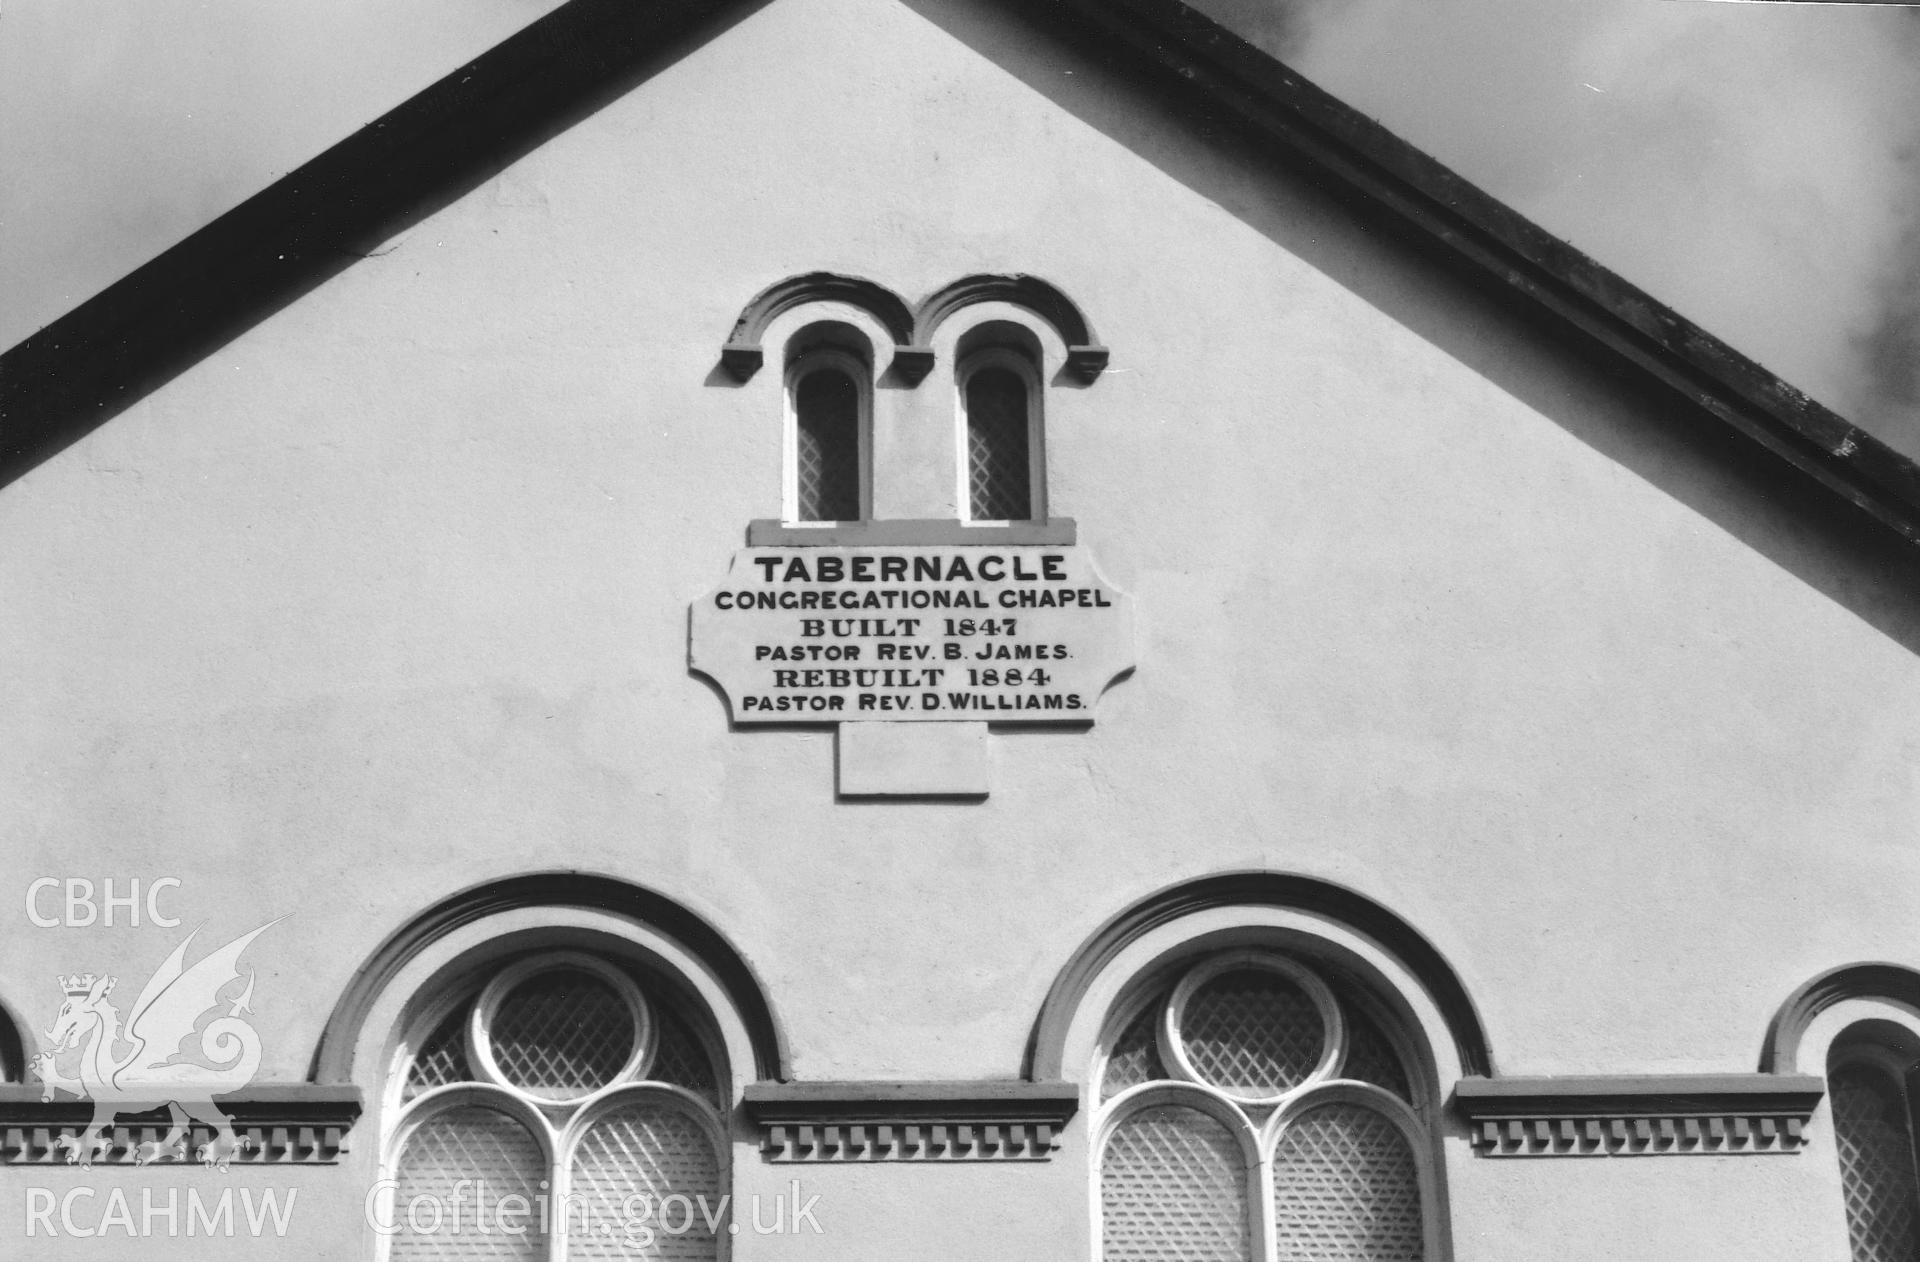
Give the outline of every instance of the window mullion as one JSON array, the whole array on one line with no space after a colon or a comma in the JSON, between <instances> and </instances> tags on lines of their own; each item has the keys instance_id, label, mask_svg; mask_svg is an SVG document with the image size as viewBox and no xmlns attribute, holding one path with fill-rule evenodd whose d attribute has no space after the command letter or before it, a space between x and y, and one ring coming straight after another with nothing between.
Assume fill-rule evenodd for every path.
<instances>
[{"instance_id":1,"label":"window mullion","mask_svg":"<svg viewBox=\"0 0 1920 1262\"><path fill-rule=\"evenodd\" d=\"M1274 1211L1274 1186L1272 1154L1263 1142L1258 1148L1258 1156L1253 1173L1253 1185L1250 1190L1252 1205L1253 1235L1252 1242L1253 1256L1261 1262L1275 1262L1278 1255L1277 1227Z\"/></svg>"},{"instance_id":2,"label":"window mullion","mask_svg":"<svg viewBox=\"0 0 1920 1262\"><path fill-rule=\"evenodd\" d=\"M564 1262L566 1255L567 1218L569 1207L567 1199L570 1189L571 1148L577 1144L577 1136L571 1144L567 1138L571 1130L571 1125L554 1125L551 1139L552 1155L549 1177L550 1208L553 1212L548 1231L548 1262ZM578 1112L577 1107L568 1111L568 1120Z\"/></svg>"}]
</instances>

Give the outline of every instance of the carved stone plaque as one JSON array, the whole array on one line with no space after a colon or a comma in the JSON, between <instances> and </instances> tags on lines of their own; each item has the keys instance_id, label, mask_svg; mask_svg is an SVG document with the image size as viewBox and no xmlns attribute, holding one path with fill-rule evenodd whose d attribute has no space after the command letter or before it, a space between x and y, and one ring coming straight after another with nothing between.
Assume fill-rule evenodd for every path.
<instances>
[{"instance_id":1,"label":"carved stone plaque","mask_svg":"<svg viewBox=\"0 0 1920 1262\"><path fill-rule=\"evenodd\" d=\"M726 692L736 723L900 721L1088 722L1106 685L1133 666L1130 600L1098 575L1086 550L1071 546L896 546L747 548L735 554L726 582L690 606L690 665Z\"/></svg>"}]
</instances>

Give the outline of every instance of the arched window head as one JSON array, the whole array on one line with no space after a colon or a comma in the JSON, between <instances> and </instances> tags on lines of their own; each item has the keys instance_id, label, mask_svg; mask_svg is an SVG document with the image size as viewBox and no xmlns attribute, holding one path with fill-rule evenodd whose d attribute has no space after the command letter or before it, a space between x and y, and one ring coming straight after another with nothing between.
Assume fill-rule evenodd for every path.
<instances>
[{"instance_id":1,"label":"arched window head","mask_svg":"<svg viewBox=\"0 0 1920 1262\"><path fill-rule=\"evenodd\" d=\"M1030 331L1010 322L992 321L971 330L960 339L958 364L960 501L965 507L966 520L974 522L1012 522L1046 520L1045 471L1038 341Z\"/></svg>"},{"instance_id":2,"label":"arched window head","mask_svg":"<svg viewBox=\"0 0 1920 1262\"><path fill-rule=\"evenodd\" d=\"M871 371L862 336L852 326L824 321L798 332L788 343L785 516L792 523L862 522L871 516Z\"/></svg>"},{"instance_id":3,"label":"arched window head","mask_svg":"<svg viewBox=\"0 0 1920 1262\"><path fill-rule=\"evenodd\" d=\"M628 962L577 950L539 950L490 964L418 1003L394 1062L383 1154L383 1193L376 1224L386 1259L575 1259L609 1257L715 1259L726 1256L727 1143L722 1045L684 992L672 980Z\"/></svg>"},{"instance_id":4,"label":"arched window head","mask_svg":"<svg viewBox=\"0 0 1920 1262\"><path fill-rule=\"evenodd\" d=\"M1911 1032L1887 1022L1867 1022L1846 1031L1829 1053L1828 1088L1854 1262L1908 1262L1920 1256L1920 1167L1916 1163L1915 1087L1920 1068L1920 1045Z\"/></svg>"},{"instance_id":5,"label":"arched window head","mask_svg":"<svg viewBox=\"0 0 1920 1262\"><path fill-rule=\"evenodd\" d=\"M1191 1259L1243 1262L1337 1258L1369 1262L1421 1262L1439 1257L1430 1095L1389 1029L1384 1010L1324 965L1276 951L1253 947L1192 959L1141 984L1112 1014L1094 1069L1101 1105L1093 1127L1101 1262L1168 1262Z\"/></svg>"}]
</instances>

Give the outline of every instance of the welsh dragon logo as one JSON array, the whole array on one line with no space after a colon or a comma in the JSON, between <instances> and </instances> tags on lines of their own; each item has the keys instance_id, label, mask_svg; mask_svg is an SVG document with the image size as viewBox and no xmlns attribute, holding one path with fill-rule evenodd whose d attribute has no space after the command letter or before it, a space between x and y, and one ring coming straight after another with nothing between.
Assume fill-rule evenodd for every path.
<instances>
[{"instance_id":1,"label":"welsh dragon logo","mask_svg":"<svg viewBox=\"0 0 1920 1262\"><path fill-rule=\"evenodd\" d=\"M113 1148L109 1129L117 1115L167 1109L171 1128L160 1140L139 1145L134 1162L144 1165L167 1155L186 1161L191 1124L197 1122L215 1130L214 1138L194 1153L204 1164L221 1168L250 1144L211 1097L238 1089L250 1082L262 1059L259 1035L239 1014L251 1012L252 972L240 994L224 1004L219 995L238 979L237 959L270 922L208 954L189 967L182 964L192 933L173 950L135 999L124 1024L110 998L118 979L89 973L59 979L66 998L47 1037L52 1048L33 1057L33 1068L43 1084L42 1101L52 1101L59 1090L93 1101L93 1119L78 1135L59 1138L69 1163L86 1167ZM57 1069L56 1060L77 1049L78 1073L70 1077Z\"/></svg>"}]
</instances>

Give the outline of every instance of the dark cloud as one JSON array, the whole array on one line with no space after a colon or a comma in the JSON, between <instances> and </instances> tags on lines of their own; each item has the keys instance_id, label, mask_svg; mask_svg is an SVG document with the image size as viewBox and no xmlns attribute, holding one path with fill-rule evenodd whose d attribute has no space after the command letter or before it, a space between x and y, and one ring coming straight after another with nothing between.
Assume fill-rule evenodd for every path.
<instances>
[{"instance_id":1,"label":"dark cloud","mask_svg":"<svg viewBox=\"0 0 1920 1262\"><path fill-rule=\"evenodd\" d=\"M560 0L6 0L0 15L0 349L12 345L285 173L556 5Z\"/></svg>"},{"instance_id":2,"label":"dark cloud","mask_svg":"<svg viewBox=\"0 0 1920 1262\"><path fill-rule=\"evenodd\" d=\"M1197 0L1200 6L1819 398L1912 453L1920 447L1920 12L1883 8L1602 0ZM8 0L0 25L0 171L29 177L0 179L0 347L12 344L248 195L559 2L548 0Z\"/></svg>"},{"instance_id":3,"label":"dark cloud","mask_svg":"<svg viewBox=\"0 0 1920 1262\"><path fill-rule=\"evenodd\" d=\"M1191 5L1268 52L1292 63L1303 50L1319 12L1330 7L1330 0L1187 0Z\"/></svg>"},{"instance_id":4,"label":"dark cloud","mask_svg":"<svg viewBox=\"0 0 1920 1262\"><path fill-rule=\"evenodd\" d=\"M1920 454L1920 141L1910 134L1894 153L1905 178L1908 214L1904 231L1891 253L1876 293L1879 304L1879 319L1859 340L1865 370L1860 424L1910 453ZM1912 13L1905 33L1907 53L1920 64L1920 11Z\"/></svg>"},{"instance_id":5,"label":"dark cloud","mask_svg":"<svg viewBox=\"0 0 1920 1262\"><path fill-rule=\"evenodd\" d=\"M1793 382L1903 449L1920 455L1920 410L1915 371L1920 351L1920 11L1885 8L1618 0L1196 0L1210 13Z\"/></svg>"}]
</instances>

